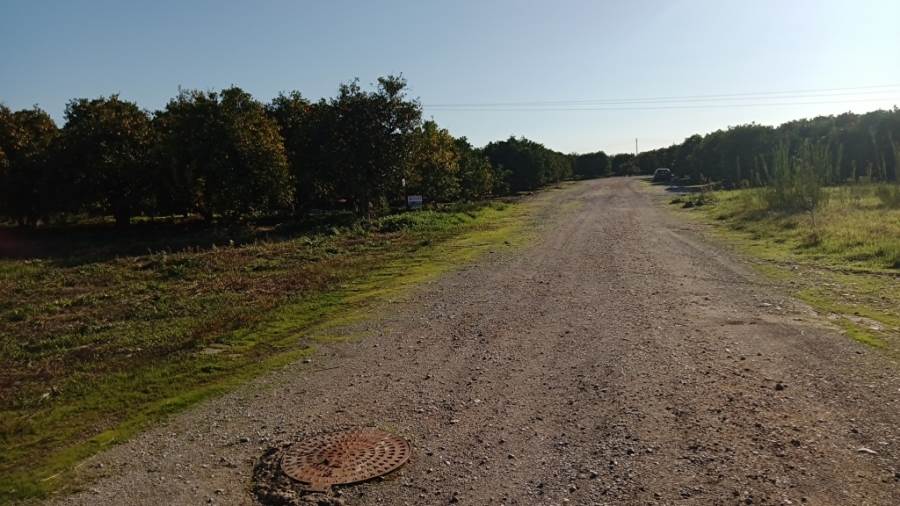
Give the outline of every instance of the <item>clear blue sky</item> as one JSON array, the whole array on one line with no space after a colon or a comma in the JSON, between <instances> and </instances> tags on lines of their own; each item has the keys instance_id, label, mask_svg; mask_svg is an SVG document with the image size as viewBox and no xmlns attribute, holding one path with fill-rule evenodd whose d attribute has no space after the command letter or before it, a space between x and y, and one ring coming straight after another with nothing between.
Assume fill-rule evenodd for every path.
<instances>
[{"instance_id":1,"label":"clear blue sky","mask_svg":"<svg viewBox=\"0 0 900 506\"><path fill-rule=\"evenodd\" d=\"M637 136L643 149L668 145L691 134L752 121L771 125L791 119L851 110L859 112L900 105L900 87L825 97L783 99L779 102L836 102L787 106L755 105L773 100L743 97L723 104L742 103L741 107L610 110L516 110L446 110L428 105L619 99L845 88L879 85L900 85L900 1L755 0L591 1L312 1L24 1L0 0L0 100L15 109L38 104L60 121L67 99L118 93L148 109L159 109L182 87L218 89L235 83L266 102L281 90L297 89L310 99L334 95L338 84L358 76L365 85L381 75L402 73L426 107L424 112L456 135L466 135L477 145L512 135L524 135L561 151L631 151ZM698 105L694 102L662 102L668 106Z\"/></svg>"}]
</instances>

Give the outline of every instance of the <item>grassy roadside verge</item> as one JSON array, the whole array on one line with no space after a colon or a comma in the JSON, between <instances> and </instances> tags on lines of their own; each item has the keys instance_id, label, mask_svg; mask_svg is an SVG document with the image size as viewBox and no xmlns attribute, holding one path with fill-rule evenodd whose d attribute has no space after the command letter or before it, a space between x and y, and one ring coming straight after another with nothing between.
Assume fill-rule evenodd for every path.
<instances>
[{"instance_id":1,"label":"grassy roadside verge","mask_svg":"<svg viewBox=\"0 0 900 506\"><path fill-rule=\"evenodd\" d=\"M39 497L66 486L72 467L84 458L124 440L154 422L209 397L225 392L256 376L314 352L317 343L341 337L338 327L364 317L381 303L401 296L417 285L489 251L516 246L527 240L529 217L540 205L540 197L523 203L482 205L439 212L406 213L324 232L223 247L188 248L178 251L88 259L0 260L0 494L0 502Z\"/></svg>"},{"instance_id":2,"label":"grassy roadside verge","mask_svg":"<svg viewBox=\"0 0 900 506\"><path fill-rule=\"evenodd\" d=\"M794 296L807 303L852 338L880 350L893 357L900 357L900 210L876 199L877 185L859 185L850 187L827 188L827 202L815 215L775 213L767 210L758 190L737 190L710 192L673 198L670 206L680 214L709 225L711 235L750 258L756 268L768 277L784 285Z\"/></svg>"}]
</instances>

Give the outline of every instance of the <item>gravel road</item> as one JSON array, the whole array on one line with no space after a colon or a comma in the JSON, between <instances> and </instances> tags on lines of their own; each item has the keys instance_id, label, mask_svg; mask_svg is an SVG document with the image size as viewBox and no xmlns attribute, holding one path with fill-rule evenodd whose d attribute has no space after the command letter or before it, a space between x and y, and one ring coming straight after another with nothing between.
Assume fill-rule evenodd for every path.
<instances>
[{"instance_id":1,"label":"gravel road","mask_svg":"<svg viewBox=\"0 0 900 506\"><path fill-rule=\"evenodd\" d=\"M582 182L534 197L545 200L536 227L538 239L523 250L496 253L418 289L409 301L397 304L359 329L366 337L352 343L328 345L308 363L297 363L172 419L167 423L84 463L79 472L92 479L82 492L55 500L65 504L254 504L252 467L268 447L307 434L343 427L376 426L405 436L413 444L413 457L405 467L384 479L341 489L337 503L407 505L442 504L727 504L900 505L900 377L897 362L828 328L821 317L752 272L730 254L700 238L696 227L665 210L663 190L645 186L636 179L615 178Z\"/></svg>"}]
</instances>

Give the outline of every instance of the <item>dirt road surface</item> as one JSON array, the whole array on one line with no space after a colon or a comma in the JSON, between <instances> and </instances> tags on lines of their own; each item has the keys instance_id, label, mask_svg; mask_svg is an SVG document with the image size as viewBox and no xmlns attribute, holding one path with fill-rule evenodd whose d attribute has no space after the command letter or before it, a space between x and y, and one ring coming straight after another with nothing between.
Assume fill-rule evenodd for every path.
<instances>
[{"instance_id":1,"label":"dirt road surface","mask_svg":"<svg viewBox=\"0 0 900 506\"><path fill-rule=\"evenodd\" d=\"M190 411L82 465L81 472L96 478L82 493L57 500L67 504L255 504L251 489L254 464L267 447L303 433L370 425L393 431L409 439L415 451L408 465L387 478L341 489L340 502L357 505L490 504L733 504L900 505L900 381L897 362L826 327L825 318L787 297L728 253L698 237L696 228L667 212L661 193L632 178L583 181L538 197L547 200L536 225L538 240L523 249L495 254L418 289L415 296L365 325L360 341L327 346L308 363L297 363Z\"/></svg>"}]
</instances>

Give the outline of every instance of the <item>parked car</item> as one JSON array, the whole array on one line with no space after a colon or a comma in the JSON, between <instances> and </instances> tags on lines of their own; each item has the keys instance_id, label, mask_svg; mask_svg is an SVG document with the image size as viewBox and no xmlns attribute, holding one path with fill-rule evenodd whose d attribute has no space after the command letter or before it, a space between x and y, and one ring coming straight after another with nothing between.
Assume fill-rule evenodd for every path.
<instances>
[{"instance_id":1,"label":"parked car","mask_svg":"<svg viewBox=\"0 0 900 506\"><path fill-rule=\"evenodd\" d=\"M666 168L657 168L653 175L652 182L669 182L673 180L673 175L670 169Z\"/></svg>"}]
</instances>

